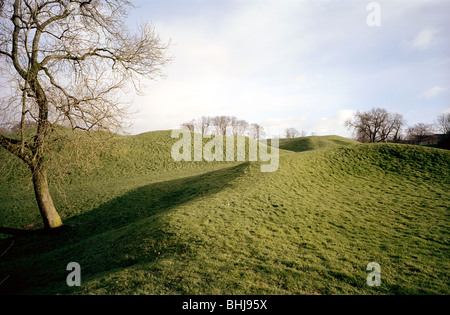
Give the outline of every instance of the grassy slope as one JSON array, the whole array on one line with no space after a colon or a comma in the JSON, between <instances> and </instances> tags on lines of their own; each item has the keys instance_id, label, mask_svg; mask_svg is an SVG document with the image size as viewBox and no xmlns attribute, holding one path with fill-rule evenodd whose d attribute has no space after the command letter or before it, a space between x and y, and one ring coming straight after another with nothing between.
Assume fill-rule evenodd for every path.
<instances>
[{"instance_id":1,"label":"grassy slope","mask_svg":"<svg viewBox=\"0 0 450 315\"><path fill-rule=\"evenodd\" d=\"M355 144L359 142L338 136L310 136L308 137L302 137L290 139L280 139L279 144L280 149L282 149L296 152L300 152L321 149L329 149Z\"/></svg>"},{"instance_id":2,"label":"grassy slope","mask_svg":"<svg viewBox=\"0 0 450 315\"><path fill-rule=\"evenodd\" d=\"M122 143L96 160L101 169L87 174L72 174L72 182L63 184L67 199L57 198L56 202L68 229L55 236L31 236L16 238L12 247L0 260L0 280L5 274L10 276L0 287L10 293L147 294L360 294L449 294L448 194L450 157L448 151L392 144L357 145L338 137L312 137L280 141L280 148L292 150L281 152L279 170L273 173L261 173L258 163L173 163L168 153L173 142L168 132L156 132L125 138ZM8 182L4 179L1 183L0 226L19 227L39 220L29 185L12 180ZM70 288L65 285L66 265L72 261L80 263L82 270L82 287ZM367 263L377 261L382 267L382 287L373 288L366 286ZM10 238L0 242L0 252L12 243ZM26 186L28 195L24 198L22 193Z\"/></svg>"}]
</instances>

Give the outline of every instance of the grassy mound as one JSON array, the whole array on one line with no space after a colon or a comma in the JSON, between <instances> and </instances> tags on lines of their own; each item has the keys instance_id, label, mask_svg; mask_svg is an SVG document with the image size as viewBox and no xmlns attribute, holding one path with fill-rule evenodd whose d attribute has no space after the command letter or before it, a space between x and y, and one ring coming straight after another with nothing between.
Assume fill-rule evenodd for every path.
<instances>
[{"instance_id":1,"label":"grassy mound","mask_svg":"<svg viewBox=\"0 0 450 315\"><path fill-rule=\"evenodd\" d=\"M103 151L97 168L92 172L71 174L72 180L63 184L66 198L56 197L56 203L67 228L54 235L31 235L16 237L12 246L0 260L0 279L9 276L0 286L0 292L42 294L289 294L448 294L449 246L449 223L448 219L450 154L446 151L430 148L390 144L355 145L336 137L311 137L280 142L280 148L296 152L281 152L279 169L272 173L261 173L259 162L182 162L178 164L166 158L174 141L168 132L156 132L124 138L119 151ZM29 214L35 211L31 188L27 192L25 183L1 180L1 226L18 227L40 219ZM73 260L81 265L82 287L68 287L65 282L68 272L65 267ZM366 265L374 261L380 264L382 286L368 287ZM0 254L11 245L13 238L0 240ZM307 149L307 143L316 149Z\"/></svg>"},{"instance_id":2,"label":"grassy mound","mask_svg":"<svg viewBox=\"0 0 450 315\"><path fill-rule=\"evenodd\" d=\"M309 137L303 137L288 139L280 139L279 145L280 149L292 151L296 152L300 152L313 150L320 149L328 149L351 145L359 144L359 142L342 137L338 136L311 136Z\"/></svg>"}]
</instances>

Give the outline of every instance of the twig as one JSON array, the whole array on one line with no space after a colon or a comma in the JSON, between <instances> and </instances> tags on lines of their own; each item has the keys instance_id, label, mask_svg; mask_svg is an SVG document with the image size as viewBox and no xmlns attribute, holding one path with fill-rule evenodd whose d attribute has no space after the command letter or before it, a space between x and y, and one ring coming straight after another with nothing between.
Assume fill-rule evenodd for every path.
<instances>
[{"instance_id":1,"label":"twig","mask_svg":"<svg viewBox=\"0 0 450 315\"><path fill-rule=\"evenodd\" d=\"M14 242L14 240L12 240L12 242L8 248L0 255L0 258L13 246Z\"/></svg>"},{"instance_id":2,"label":"twig","mask_svg":"<svg viewBox=\"0 0 450 315\"><path fill-rule=\"evenodd\" d=\"M8 275L0 282L0 286L1 286L3 282L7 280L9 277L9 275Z\"/></svg>"},{"instance_id":3,"label":"twig","mask_svg":"<svg viewBox=\"0 0 450 315\"><path fill-rule=\"evenodd\" d=\"M0 258L13 246L14 242L14 241L13 239L10 245L0 256ZM0 286L11 276L7 275L0 283Z\"/></svg>"}]
</instances>

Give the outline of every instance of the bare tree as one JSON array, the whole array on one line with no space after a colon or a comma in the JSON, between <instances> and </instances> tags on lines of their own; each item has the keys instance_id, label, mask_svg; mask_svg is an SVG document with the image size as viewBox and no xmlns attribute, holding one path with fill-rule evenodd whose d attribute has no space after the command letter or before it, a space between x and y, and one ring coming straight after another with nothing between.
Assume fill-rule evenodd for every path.
<instances>
[{"instance_id":1,"label":"bare tree","mask_svg":"<svg viewBox=\"0 0 450 315\"><path fill-rule=\"evenodd\" d=\"M436 126L441 133L446 134L450 134L450 113L443 113L436 118L436 123L435 121Z\"/></svg>"},{"instance_id":2,"label":"bare tree","mask_svg":"<svg viewBox=\"0 0 450 315\"><path fill-rule=\"evenodd\" d=\"M357 112L353 120L347 120L344 125L350 129L353 129L357 140L363 142L378 142L397 141L402 127L405 123L402 115L395 113L390 113L386 110L381 108L374 108L367 112Z\"/></svg>"},{"instance_id":3,"label":"bare tree","mask_svg":"<svg viewBox=\"0 0 450 315\"><path fill-rule=\"evenodd\" d=\"M239 119L238 120L235 116L231 117L230 126L231 124L231 134L234 136L241 135L245 135L249 127L249 123L247 121Z\"/></svg>"},{"instance_id":4,"label":"bare tree","mask_svg":"<svg viewBox=\"0 0 450 315\"><path fill-rule=\"evenodd\" d=\"M231 117L229 116L216 116L211 118L212 122L212 124L216 127L216 131L218 135L222 135L224 136L227 134L227 130L230 125L231 119Z\"/></svg>"},{"instance_id":5,"label":"bare tree","mask_svg":"<svg viewBox=\"0 0 450 315\"><path fill-rule=\"evenodd\" d=\"M229 125L231 129L231 135L236 135L237 130L237 126L238 118L234 116L230 116L232 117L229 117Z\"/></svg>"},{"instance_id":6,"label":"bare tree","mask_svg":"<svg viewBox=\"0 0 450 315\"><path fill-rule=\"evenodd\" d=\"M406 125L406 121L401 114L395 113L394 113L390 115L389 123L388 121L387 126L388 126L385 130L385 136L387 140L387 141L394 142L400 142L402 139L402 128Z\"/></svg>"},{"instance_id":7,"label":"bare tree","mask_svg":"<svg viewBox=\"0 0 450 315\"><path fill-rule=\"evenodd\" d=\"M127 0L5 0L0 15L0 59L3 78L10 78L9 82L14 93L3 98L0 106L2 125L10 123L20 122L20 136L12 138L5 135L0 135L1 146L24 162L31 170L36 199L46 229L55 228L63 224L55 208L48 188L46 156L50 149L49 141L58 125L69 126L73 129L89 130L105 130L116 131L123 127L126 116L126 105L118 101L121 92L127 92L131 89L141 91L140 78L155 79L161 75L162 68L170 60L166 56L167 45L162 43L151 24L143 25L137 33L133 33L126 27L124 22L128 11L133 5ZM24 130L26 120L34 120L38 125L32 137L26 137Z\"/></svg>"},{"instance_id":8,"label":"bare tree","mask_svg":"<svg viewBox=\"0 0 450 315\"><path fill-rule=\"evenodd\" d=\"M249 131L250 137L254 139L259 141L261 139L265 136L265 132L263 127L260 125L256 123L252 123L250 126L250 130Z\"/></svg>"},{"instance_id":9,"label":"bare tree","mask_svg":"<svg viewBox=\"0 0 450 315\"><path fill-rule=\"evenodd\" d=\"M207 134L212 123L211 117L207 116L202 116L201 118L197 119L196 124L197 131L201 133L202 134Z\"/></svg>"},{"instance_id":10,"label":"bare tree","mask_svg":"<svg viewBox=\"0 0 450 315\"><path fill-rule=\"evenodd\" d=\"M419 144L425 139L430 136L434 135L433 129L433 125L431 124L419 123L407 128L407 139L413 143L415 144Z\"/></svg>"},{"instance_id":11,"label":"bare tree","mask_svg":"<svg viewBox=\"0 0 450 315\"><path fill-rule=\"evenodd\" d=\"M195 121L193 118L191 121L183 123L179 126L182 128L187 129L193 132L195 131Z\"/></svg>"},{"instance_id":12,"label":"bare tree","mask_svg":"<svg viewBox=\"0 0 450 315\"><path fill-rule=\"evenodd\" d=\"M247 132L249 127L249 123L247 121L243 120L238 120L237 124L237 128L236 135L240 135L242 136L246 135Z\"/></svg>"},{"instance_id":13,"label":"bare tree","mask_svg":"<svg viewBox=\"0 0 450 315\"><path fill-rule=\"evenodd\" d=\"M300 136L300 132L296 129L291 127L292 128L286 128L285 131L285 138L295 138Z\"/></svg>"},{"instance_id":14,"label":"bare tree","mask_svg":"<svg viewBox=\"0 0 450 315\"><path fill-rule=\"evenodd\" d=\"M233 135L245 135L247 130L249 127L249 123L234 116L216 116L212 117L208 116L203 116L195 120L194 119L181 125L182 128L185 128L193 131L194 130L202 134L206 134L210 131L212 126L216 127L212 131L220 135L224 135L228 134Z\"/></svg>"}]
</instances>

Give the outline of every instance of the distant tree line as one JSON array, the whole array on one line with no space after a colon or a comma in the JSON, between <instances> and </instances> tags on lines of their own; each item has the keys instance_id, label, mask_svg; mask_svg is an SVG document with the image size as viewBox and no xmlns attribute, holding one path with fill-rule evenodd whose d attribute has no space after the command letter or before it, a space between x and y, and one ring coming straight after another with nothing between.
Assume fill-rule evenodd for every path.
<instances>
[{"instance_id":1,"label":"distant tree line","mask_svg":"<svg viewBox=\"0 0 450 315\"><path fill-rule=\"evenodd\" d=\"M0 126L0 134L11 134L20 132L23 128L23 130L28 130L33 128L37 128L38 124L36 121L27 119L22 122L18 122L7 125L7 124Z\"/></svg>"},{"instance_id":2,"label":"distant tree line","mask_svg":"<svg viewBox=\"0 0 450 315\"><path fill-rule=\"evenodd\" d=\"M401 114L397 113L391 113L382 108L374 108L366 112L356 112L353 118L346 121L345 126L353 130L354 139L364 143L387 142L391 142L415 144L422 144L425 139L435 136L442 136L436 138L447 138L450 133L450 113L445 113L438 116L433 124L418 123L408 127L405 120Z\"/></svg>"},{"instance_id":3,"label":"distant tree line","mask_svg":"<svg viewBox=\"0 0 450 315\"><path fill-rule=\"evenodd\" d=\"M254 123L249 123L246 121L233 116L203 116L197 119L193 119L187 122L181 124L181 128L196 132L203 134L222 135L222 136L229 135L237 136L238 135L251 137L256 140L259 140L265 137L265 133L264 129L260 124Z\"/></svg>"},{"instance_id":4,"label":"distant tree line","mask_svg":"<svg viewBox=\"0 0 450 315\"><path fill-rule=\"evenodd\" d=\"M303 130L302 131L298 131L298 130L292 127L290 128L286 128L284 132L284 136L285 138L289 138L306 137L307 136L307 132Z\"/></svg>"}]
</instances>

